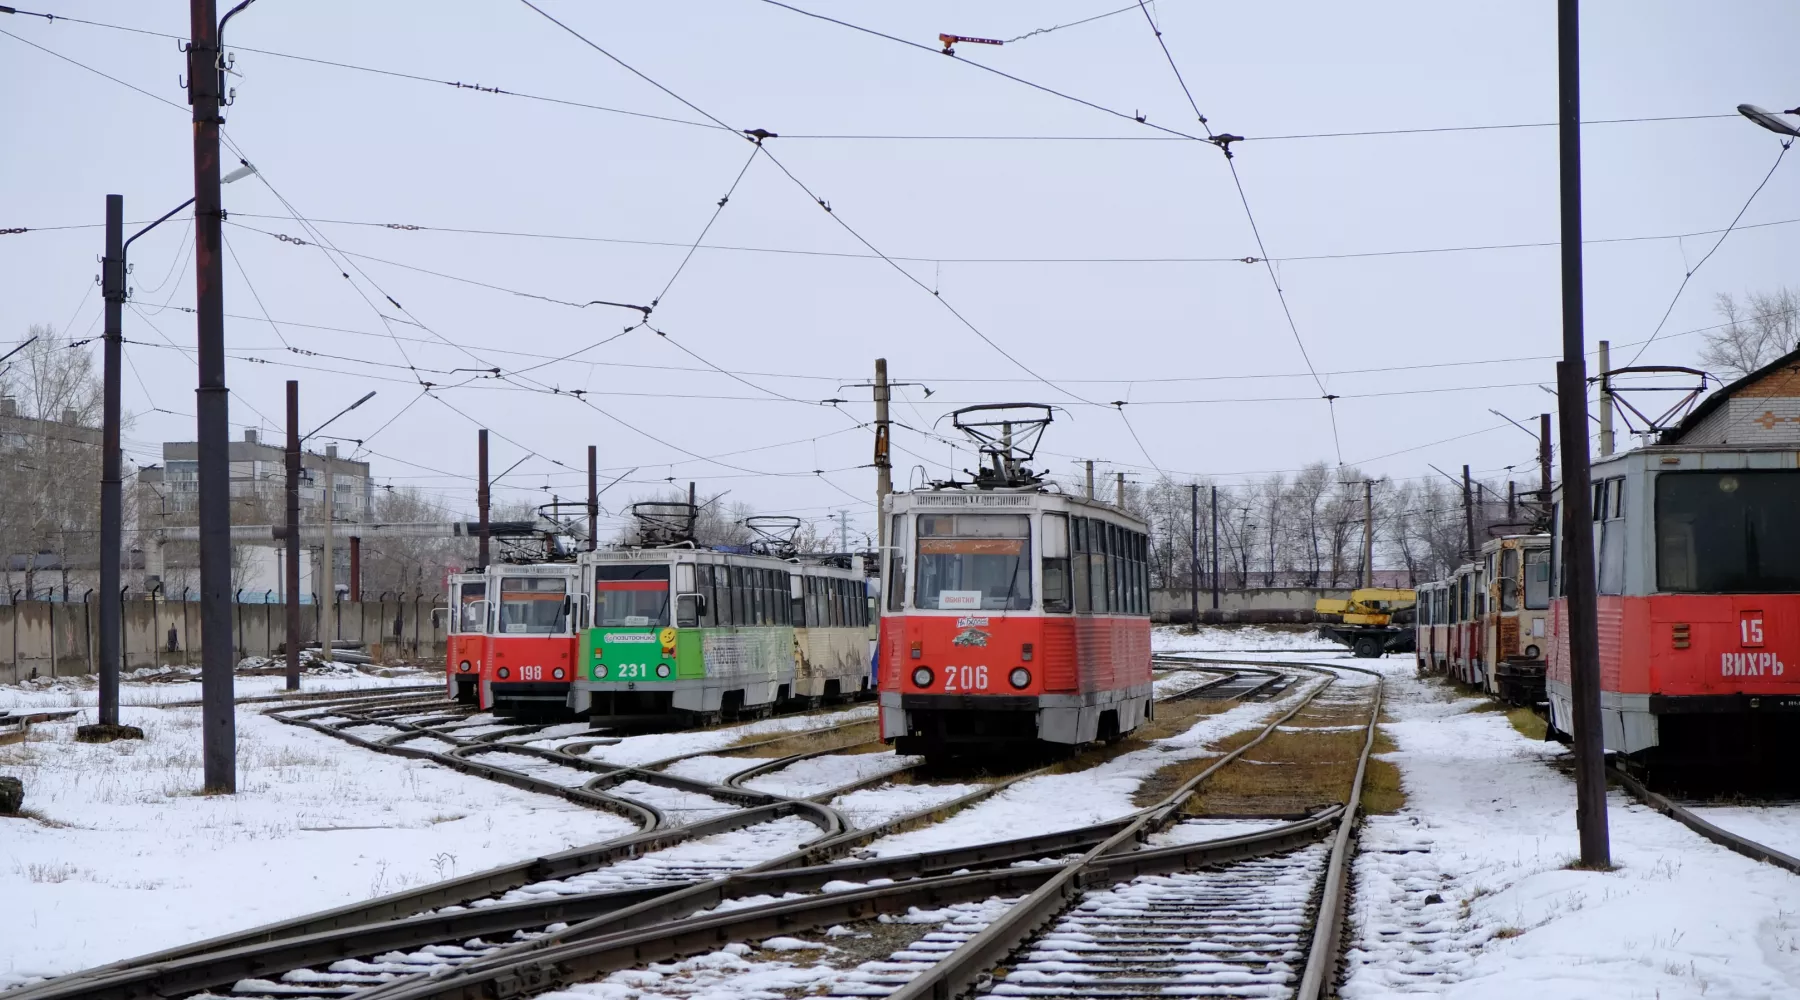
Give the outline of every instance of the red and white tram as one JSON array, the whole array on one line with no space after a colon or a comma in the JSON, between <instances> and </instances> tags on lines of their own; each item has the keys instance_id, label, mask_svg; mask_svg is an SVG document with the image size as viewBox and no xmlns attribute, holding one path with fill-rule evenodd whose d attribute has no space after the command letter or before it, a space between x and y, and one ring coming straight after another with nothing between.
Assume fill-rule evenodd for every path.
<instances>
[{"instance_id":1,"label":"red and white tram","mask_svg":"<svg viewBox=\"0 0 1800 1000\"><path fill-rule=\"evenodd\" d=\"M1046 744L1066 747L1123 736L1152 716L1147 525L1116 506L1058 493L1026 466L1051 410L1033 403L964 408L953 415L956 425L980 444L986 464L970 483L944 483L887 497L888 541L883 577L878 662L882 735L900 751L934 758Z\"/></svg>"},{"instance_id":2,"label":"red and white tram","mask_svg":"<svg viewBox=\"0 0 1800 1000\"><path fill-rule=\"evenodd\" d=\"M449 580L451 603L447 609L446 658L447 694L454 701L469 704L478 704L484 676L489 609L485 574L478 572L452 574Z\"/></svg>"},{"instance_id":3,"label":"red and white tram","mask_svg":"<svg viewBox=\"0 0 1800 1000\"><path fill-rule=\"evenodd\" d=\"M1553 728L1574 732L1561 531L1592 530L1595 553L1603 741L1607 751L1619 754L1659 784L1696 789L1729 778L1733 788L1799 785L1792 763L1800 753L1800 421L1800 358L1797 351L1715 393L1654 445L1599 458L1592 465L1593 512L1590 525L1557 524L1548 649L1547 691Z\"/></svg>"}]
</instances>

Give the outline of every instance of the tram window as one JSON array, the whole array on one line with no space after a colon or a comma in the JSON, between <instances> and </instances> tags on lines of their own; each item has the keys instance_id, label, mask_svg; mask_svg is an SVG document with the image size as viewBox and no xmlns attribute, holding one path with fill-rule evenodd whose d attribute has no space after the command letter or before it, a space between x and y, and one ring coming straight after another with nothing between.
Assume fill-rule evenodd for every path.
<instances>
[{"instance_id":1,"label":"tram window","mask_svg":"<svg viewBox=\"0 0 1800 1000\"><path fill-rule=\"evenodd\" d=\"M1800 472L1785 470L1737 470L1726 472L1664 472L1657 478L1655 490L1657 589L1664 592L1741 593L1800 591L1800 508Z\"/></svg>"},{"instance_id":2,"label":"tram window","mask_svg":"<svg viewBox=\"0 0 1800 1000\"><path fill-rule=\"evenodd\" d=\"M1593 504L1591 514L1592 520L1598 522L1604 519L1607 507L1608 488L1611 480L1601 480L1593 483Z\"/></svg>"},{"instance_id":3,"label":"tram window","mask_svg":"<svg viewBox=\"0 0 1800 1000\"><path fill-rule=\"evenodd\" d=\"M1547 608L1549 603L1550 557L1549 550L1540 548L1527 550L1524 554L1523 565L1524 572L1523 589L1524 607L1529 610L1541 610Z\"/></svg>"},{"instance_id":4,"label":"tram window","mask_svg":"<svg viewBox=\"0 0 1800 1000\"><path fill-rule=\"evenodd\" d=\"M1071 560L1071 584L1074 612L1085 613L1091 609L1088 586L1087 545L1086 538L1087 518L1075 517L1069 521Z\"/></svg>"},{"instance_id":5,"label":"tram window","mask_svg":"<svg viewBox=\"0 0 1800 1000\"><path fill-rule=\"evenodd\" d=\"M1029 520L1025 514L927 514L918 517L916 606L926 609L963 610L1028 610L1032 604Z\"/></svg>"},{"instance_id":6,"label":"tram window","mask_svg":"<svg viewBox=\"0 0 1800 1000\"><path fill-rule=\"evenodd\" d=\"M811 627L825 627L828 621L824 593L825 579L815 577L809 580L808 622Z\"/></svg>"},{"instance_id":7,"label":"tram window","mask_svg":"<svg viewBox=\"0 0 1800 1000\"><path fill-rule=\"evenodd\" d=\"M500 590L501 612L501 632L512 634L559 634L566 631L568 604L566 580L555 577L502 577Z\"/></svg>"},{"instance_id":8,"label":"tram window","mask_svg":"<svg viewBox=\"0 0 1800 1000\"><path fill-rule=\"evenodd\" d=\"M906 588L906 553L911 550L910 519L907 515L893 515L890 533L891 550L888 561L888 573L882 584L886 592L887 609L893 613L903 610Z\"/></svg>"},{"instance_id":9,"label":"tram window","mask_svg":"<svg viewBox=\"0 0 1800 1000\"><path fill-rule=\"evenodd\" d=\"M456 631L460 633L481 633L485 631L486 611L486 585L484 581L461 583L459 590L459 613Z\"/></svg>"},{"instance_id":10,"label":"tram window","mask_svg":"<svg viewBox=\"0 0 1800 1000\"><path fill-rule=\"evenodd\" d=\"M1517 611L1519 594L1521 584L1520 575L1519 549L1506 547L1500 554L1500 610L1504 612Z\"/></svg>"},{"instance_id":11,"label":"tram window","mask_svg":"<svg viewBox=\"0 0 1800 1000\"><path fill-rule=\"evenodd\" d=\"M668 564L652 565L604 565L596 568L594 600L591 619L595 627L661 627L669 624L669 568Z\"/></svg>"},{"instance_id":12,"label":"tram window","mask_svg":"<svg viewBox=\"0 0 1800 1000\"><path fill-rule=\"evenodd\" d=\"M1045 513L1042 518L1043 532L1041 544L1041 569L1043 584L1043 607L1046 612L1067 613L1073 608L1069 586L1070 561L1069 554L1069 528L1067 515L1058 513Z\"/></svg>"}]
</instances>

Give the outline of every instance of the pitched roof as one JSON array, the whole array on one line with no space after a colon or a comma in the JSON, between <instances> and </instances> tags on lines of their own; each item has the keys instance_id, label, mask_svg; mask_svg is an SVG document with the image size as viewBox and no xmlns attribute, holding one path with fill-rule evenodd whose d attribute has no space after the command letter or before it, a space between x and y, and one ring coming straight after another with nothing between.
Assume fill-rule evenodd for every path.
<instances>
[{"instance_id":1,"label":"pitched roof","mask_svg":"<svg viewBox=\"0 0 1800 1000\"><path fill-rule=\"evenodd\" d=\"M1678 425L1663 432L1658 443L1666 445L1679 443L1681 439L1727 401L1739 395L1765 395L1769 393L1745 392L1771 376L1785 372L1791 377L1782 381L1792 383L1793 395L1800 396L1800 349L1795 349L1754 371L1715 391L1699 403Z\"/></svg>"}]
</instances>

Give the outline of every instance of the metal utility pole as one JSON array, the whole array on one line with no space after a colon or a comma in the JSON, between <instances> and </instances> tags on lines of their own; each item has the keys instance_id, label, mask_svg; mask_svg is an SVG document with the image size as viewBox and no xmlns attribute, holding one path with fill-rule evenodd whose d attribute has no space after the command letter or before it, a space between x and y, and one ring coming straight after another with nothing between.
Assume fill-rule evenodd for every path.
<instances>
[{"instance_id":1,"label":"metal utility pole","mask_svg":"<svg viewBox=\"0 0 1800 1000\"><path fill-rule=\"evenodd\" d=\"M1085 461L1086 479L1086 495L1087 499L1092 500L1096 499L1094 471L1094 464L1092 460Z\"/></svg>"},{"instance_id":2,"label":"metal utility pole","mask_svg":"<svg viewBox=\"0 0 1800 1000\"><path fill-rule=\"evenodd\" d=\"M1540 503L1547 516L1552 502L1552 465L1551 414L1540 414L1539 450L1540 480Z\"/></svg>"},{"instance_id":3,"label":"metal utility pole","mask_svg":"<svg viewBox=\"0 0 1800 1000\"><path fill-rule=\"evenodd\" d=\"M1601 339L1598 343L1598 365L1600 374L1598 404L1599 416L1598 453L1603 457L1612 455L1614 451L1614 407L1607 374L1610 370L1610 342Z\"/></svg>"},{"instance_id":4,"label":"metal utility pole","mask_svg":"<svg viewBox=\"0 0 1800 1000\"><path fill-rule=\"evenodd\" d=\"M490 500L488 430L484 428L478 430L478 521L479 525L478 560L479 566L484 569L488 566L490 553Z\"/></svg>"},{"instance_id":5,"label":"metal utility pole","mask_svg":"<svg viewBox=\"0 0 1800 1000\"><path fill-rule=\"evenodd\" d=\"M284 571L285 583L286 690L300 690L301 613L300 536L300 485L302 464L301 435L299 424L299 383L293 379L286 382L287 422L286 461L286 555Z\"/></svg>"},{"instance_id":6,"label":"metal utility pole","mask_svg":"<svg viewBox=\"0 0 1800 1000\"><path fill-rule=\"evenodd\" d=\"M1470 468L1466 463L1462 469L1463 504L1465 515L1465 551L1468 558L1473 559L1478 550L1475 544L1474 520Z\"/></svg>"},{"instance_id":7,"label":"metal utility pole","mask_svg":"<svg viewBox=\"0 0 1800 1000\"><path fill-rule=\"evenodd\" d=\"M352 603L361 601L360 573L361 565L361 538L355 534L348 538L349 546L349 561L348 598Z\"/></svg>"},{"instance_id":8,"label":"metal utility pole","mask_svg":"<svg viewBox=\"0 0 1800 1000\"><path fill-rule=\"evenodd\" d=\"M840 524L840 528L839 532L840 540L840 552L849 553L848 538L848 524L847 519L848 511L844 510L837 511Z\"/></svg>"},{"instance_id":9,"label":"metal utility pole","mask_svg":"<svg viewBox=\"0 0 1800 1000\"><path fill-rule=\"evenodd\" d=\"M1563 359L1557 370L1563 473L1562 531L1570 633L1569 650L1577 792L1577 815L1582 865L1591 868L1610 868L1610 857L1601 722L1595 566L1593 544L1587 422L1581 221L1579 0L1558 0L1559 135L1563 330Z\"/></svg>"},{"instance_id":10,"label":"metal utility pole","mask_svg":"<svg viewBox=\"0 0 1800 1000\"><path fill-rule=\"evenodd\" d=\"M885 555L888 544L888 519L884 512L885 499L892 493L890 446L891 429L889 411L891 391L888 381L887 363L884 357L875 360L874 382L872 388L874 406L875 444L873 460L877 475L877 491L876 514L879 555Z\"/></svg>"},{"instance_id":11,"label":"metal utility pole","mask_svg":"<svg viewBox=\"0 0 1800 1000\"><path fill-rule=\"evenodd\" d=\"M1198 482L1190 485L1191 495L1191 529L1190 600L1194 621L1198 624L1200 557L1199 553Z\"/></svg>"},{"instance_id":12,"label":"metal utility pole","mask_svg":"<svg viewBox=\"0 0 1800 1000\"><path fill-rule=\"evenodd\" d=\"M1515 522L1516 510L1516 498L1517 494L1515 481L1509 479L1508 483L1507 508L1507 515L1506 519L1509 526Z\"/></svg>"},{"instance_id":13,"label":"metal utility pole","mask_svg":"<svg viewBox=\"0 0 1800 1000\"><path fill-rule=\"evenodd\" d=\"M1372 493L1373 481L1365 480L1365 527L1363 545L1363 563L1364 569L1362 586L1366 588L1374 587L1372 558L1373 546L1373 520Z\"/></svg>"},{"instance_id":14,"label":"metal utility pole","mask_svg":"<svg viewBox=\"0 0 1800 1000\"><path fill-rule=\"evenodd\" d=\"M215 0L191 0L187 74L190 104L192 108L197 359L197 495L201 605L203 778L205 791L230 794L236 792L229 472L229 404L224 347L220 139L223 68Z\"/></svg>"},{"instance_id":15,"label":"metal utility pole","mask_svg":"<svg viewBox=\"0 0 1800 1000\"><path fill-rule=\"evenodd\" d=\"M695 483L690 481L688 488L688 517L687 534L690 539L694 539L697 528L698 508L696 504L696 492Z\"/></svg>"},{"instance_id":16,"label":"metal utility pole","mask_svg":"<svg viewBox=\"0 0 1800 1000\"><path fill-rule=\"evenodd\" d=\"M99 578L98 723L104 726L119 726L119 690L121 663L121 581L122 515L121 422L122 306L127 295L123 238L123 197L109 194L105 202L105 253L102 276L104 299L103 401L103 461L101 487L100 569Z\"/></svg>"},{"instance_id":17,"label":"metal utility pole","mask_svg":"<svg viewBox=\"0 0 1800 1000\"><path fill-rule=\"evenodd\" d=\"M320 636L321 654L326 662L335 662L334 645L336 633L336 613L334 532L335 512L335 483L334 478L337 449L335 443L326 447L324 485L323 540L321 601L322 600Z\"/></svg>"},{"instance_id":18,"label":"metal utility pole","mask_svg":"<svg viewBox=\"0 0 1800 1000\"><path fill-rule=\"evenodd\" d=\"M587 452L588 464L587 476L588 496L587 503L588 537L587 550L594 551L597 547L597 521L599 509L598 500L597 469L597 446L590 445Z\"/></svg>"},{"instance_id":19,"label":"metal utility pole","mask_svg":"<svg viewBox=\"0 0 1800 1000\"><path fill-rule=\"evenodd\" d=\"M1219 551L1218 534L1218 489L1215 484L1211 489L1211 571L1212 609L1218 610L1220 605Z\"/></svg>"}]
</instances>

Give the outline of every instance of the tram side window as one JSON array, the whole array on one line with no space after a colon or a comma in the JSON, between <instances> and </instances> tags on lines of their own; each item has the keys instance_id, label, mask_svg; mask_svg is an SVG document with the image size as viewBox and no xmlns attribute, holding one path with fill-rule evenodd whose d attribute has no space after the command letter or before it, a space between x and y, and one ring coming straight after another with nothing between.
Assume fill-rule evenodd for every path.
<instances>
[{"instance_id":1,"label":"tram side window","mask_svg":"<svg viewBox=\"0 0 1800 1000\"><path fill-rule=\"evenodd\" d=\"M1800 591L1800 502L1800 470L1737 470L1726 472L1663 472L1655 482L1655 506L1657 590L1665 592L1731 593L1784 593Z\"/></svg>"},{"instance_id":2,"label":"tram side window","mask_svg":"<svg viewBox=\"0 0 1800 1000\"><path fill-rule=\"evenodd\" d=\"M1043 584L1043 607L1046 612L1066 613L1072 610L1069 582L1070 563L1069 554L1069 520L1066 514L1046 513L1042 517L1043 533L1041 545L1041 569Z\"/></svg>"},{"instance_id":3,"label":"tram side window","mask_svg":"<svg viewBox=\"0 0 1800 1000\"><path fill-rule=\"evenodd\" d=\"M1519 591L1521 586L1519 550L1515 548L1505 548L1500 554L1500 611L1509 612L1518 611Z\"/></svg>"},{"instance_id":4,"label":"tram side window","mask_svg":"<svg viewBox=\"0 0 1800 1000\"><path fill-rule=\"evenodd\" d=\"M1088 519L1080 517L1070 519L1071 581L1074 609L1078 613L1088 613L1091 608L1089 585L1089 569L1087 561L1087 541Z\"/></svg>"}]
</instances>

